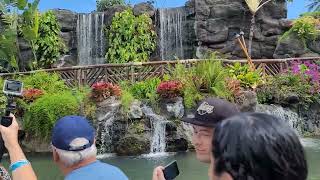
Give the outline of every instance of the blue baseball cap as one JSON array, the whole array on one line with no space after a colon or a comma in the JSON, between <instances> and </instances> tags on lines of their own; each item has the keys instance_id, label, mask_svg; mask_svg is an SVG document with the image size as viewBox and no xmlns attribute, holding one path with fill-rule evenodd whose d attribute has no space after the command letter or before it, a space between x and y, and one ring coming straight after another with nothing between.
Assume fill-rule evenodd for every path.
<instances>
[{"instance_id":1,"label":"blue baseball cap","mask_svg":"<svg viewBox=\"0 0 320 180\"><path fill-rule=\"evenodd\" d=\"M71 151L80 151L88 148L91 147L94 142L95 135L95 131L93 127L89 124L88 120L84 117L78 116L65 116L57 121L53 129L52 134L52 145L57 148L62 150ZM74 143L78 140L81 140L80 144L78 143Z\"/></svg>"}]
</instances>

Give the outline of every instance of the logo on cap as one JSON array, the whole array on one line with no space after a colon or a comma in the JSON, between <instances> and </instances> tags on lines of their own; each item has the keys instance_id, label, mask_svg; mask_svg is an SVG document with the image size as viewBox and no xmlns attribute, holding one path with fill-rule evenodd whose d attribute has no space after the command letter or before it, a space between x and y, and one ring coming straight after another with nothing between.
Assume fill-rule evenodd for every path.
<instances>
[{"instance_id":1,"label":"logo on cap","mask_svg":"<svg viewBox=\"0 0 320 180\"><path fill-rule=\"evenodd\" d=\"M215 107L211 105L206 102L204 102L198 107L197 111L199 115L202 115L209 114L213 113L214 108Z\"/></svg>"}]
</instances>

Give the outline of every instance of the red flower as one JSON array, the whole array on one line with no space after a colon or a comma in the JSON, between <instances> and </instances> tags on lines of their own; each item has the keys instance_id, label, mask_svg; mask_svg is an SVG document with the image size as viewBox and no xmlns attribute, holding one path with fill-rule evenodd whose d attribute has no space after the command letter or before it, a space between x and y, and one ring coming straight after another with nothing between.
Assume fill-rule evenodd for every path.
<instances>
[{"instance_id":1,"label":"red flower","mask_svg":"<svg viewBox=\"0 0 320 180\"><path fill-rule=\"evenodd\" d=\"M157 92L161 97L166 98L174 98L181 95L183 86L181 82L179 81L164 81L159 84L157 88Z\"/></svg>"},{"instance_id":2,"label":"red flower","mask_svg":"<svg viewBox=\"0 0 320 180\"><path fill-rule=\"evenodd\" d=\"M31 88L32 89L27 89L23 91L23 96L24 100L28 101L26 102L31 102L42 96L44 93L43 91L39 89Z\"/></svg>"},{"instance_id":3,"label":"red flower","mask_svg":"<svg viewBox=\"0 0 320 180\"><path fill-rule=\"evenodd\" d=\"M92 87L91 98L97 102L100 102L110 97L111 96L121 96L121 91L120 87L111 83L102 82L98 82L92 85Z\"/></svg>"}]
</instances>

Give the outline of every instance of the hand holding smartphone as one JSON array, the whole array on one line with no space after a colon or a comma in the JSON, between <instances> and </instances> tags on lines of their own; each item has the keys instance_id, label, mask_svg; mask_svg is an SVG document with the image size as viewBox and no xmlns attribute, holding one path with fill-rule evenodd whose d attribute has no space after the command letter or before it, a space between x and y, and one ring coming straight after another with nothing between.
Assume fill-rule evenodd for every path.
<instances>
[{"instance_id":1,"label":"hand holding smartphone","mask_svg":"<svg viewBox=\"0 0 320 180\"><path fill-rule=\"evenodd\" d=\"M176 161L174 161L172 162L166 166L164 170L163 169L164 176L166 180L172 180L176 178L179 174L180 173L178 167L178 166Z\"/></svg>"}]
</instances>

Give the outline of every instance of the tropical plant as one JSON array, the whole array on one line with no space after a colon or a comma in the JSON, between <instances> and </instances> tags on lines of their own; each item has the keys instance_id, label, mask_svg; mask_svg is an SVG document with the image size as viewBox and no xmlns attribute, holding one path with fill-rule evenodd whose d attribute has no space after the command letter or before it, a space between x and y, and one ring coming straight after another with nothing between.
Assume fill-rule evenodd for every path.
<instances>
[{"instance_id":1,"label":"tropical plant","mask_svg":"<svg viewBox=\"0 0 320 180\"><path fill-rule=\"evenodd\" d=\"M134 83L130 87L130 91L135 98L138 99L149 99L153 97L156 93L157 88L161 81L160 78L150 78L143 81Z\"/></svg>"},{"instance_id":2,"label":"tropical plant","mask_svg":"<svg viewBox=\"0 0 320 180\"><path fill-rule=\"evenodd\" d=\"M241 63L237 62L236 63L229 65L228 66L229 76L235 79L240 81L241 86L245 88L250 88L254 89L259 85L262 83L262 79L260 75L261 71L260 69L254 70L255 71L250 70L250 68L248 64L245 64L241 65Z\"/></svg>"},{"instance_id":3,"label":"tropical plant","mask_svg":"<svg viewBox=\"0 0 320 180\"><path fill-rule=\"evenodd\" d=\"M320 11L315 11L313 12L307 12L300 15L300 17L307 16L311 16L315 18L318 18L319 20L320 16Z\"/></svg>"},{"instance_id":4,"label":"tropical plant","mask_svg":"<svg viewBox=\"0 0 320 180\"><path fill-rule=\"evenodd\" d=\"M273 0L266 0L268 1L260 0L245 0L246 3L249 8L249 9L252 14L251 24L250 29L249 39L248 46L248 52L250 57L252 53L252 42L254 34L255 22L255 18L256 14L263 6L272 1Z\"/></svg>"},{"instance_id":5,"label":"tropical plant","mask_svg":"<svg viewBox=\"0 0 320 180\"><path fill-rule=\"evenodd\" d=\"M293 20L293 24L289 31L286 32L281 36L280 41L287 38L291 35L293 35L300 39L304 44L305 47L307 47L306 44L308 41L312 41L319 37L320 33L320 32L317 28L320 24L320 19L319 21L320 14L314 13L306 13L302 15L300 15L302 16L294 21Z\"/></svg>"},{"instance_id":6,"label":"tropical plant","mask_svg":"<svg viewBox=\"0 0 320 180\"><path fill-rule=\"evenodd\" d=\"M0 68L1 71L19 71L18 59L20 59L19 48L17 37L18 33L22 34L23 38L29 42L35 59L36 59L36 55L35 51L36 47L35 42L37 37L39 24L38 21L39 13L37 9L38 3L39 5L39 0L35 0L32 2L28 3L28 0L2 0L0 3L0 10L2 19L5 27L1 30L0 35L0 61L1 59ZM22 15L18 19L18 13Z\"/></svg>"},{"instance_id":7,"label":"tropical plant","mask_svg":"<svg viewBox=\"0 0 320 180\"><path fill-rule=\"evenodd\" d=\"M40 16L39 23L39 34L37 39L35 43L36 47L35 48L37 57L37 61L33 61L33 66L38 69L39 68L51 68L51 65L55 62L60 58L61 53L65 52L66 48L64 42L60 36L60 27L58 23L57 19L53 11L48 11L46 12Z\"/></svg>"},{"instance_id":8,"label":"tropical plant","mask_svg":"<svg viewBox=\"0 0 320 180\"><path fill-rule=\"evenodd\" d=\"M194 68L194 73L195 73L193 77L194 82L198 88L200 91L200 89L204 89L208 91L210 93L216 96L223 98L229 99L231 96L230 91L228 91L226 83L226 80L228 76L228 73L222 63L222 61L215 59L215 57L210 58L212 59L205 60L198 63Z\"/></svg>"},{"instance_id":9,"label":"tropical plant","mask_svg":"<svg viewBox=\"0 0 320 180\"><path fill-rule=\"evenodd\" d=\"M125 3L125 1L123 0L96 0L96 5L98 13L99 12L101 12L105 10L109 7L111 7L115 5L124 5Z\"/></svg>"},{"instance_id":10,"label":"tropical plant","mask_svg":"<svg viewBox=\"0 0 320 180\"><path fill-rule=\"evenodd\" d=\"M32 50L33 54L34 61L37 61L37 55L36 53L37 49L37 45L36 43L39 36L39 20L40 14L38 10L38 5L40 1L41 0L35 0L31 3L27 3L25 9L24 7L22 15L18 22L19 30L23 37L29 44ZM25 0L20 0L23 1L27 1Z\"/></svg>"},{"instance_id":11,"label":"tropical plant","mask_svg":"<svg viewBox=\"0 0 320 180\"><path fill-rule=\"evenodd\" d=\"M303 16L294 21L294 23L291 29L289 30L297 34L300 39L304 41L309 40L314 40L319 36L320 32L317 28L318 25L320 25L320 20L317 18L310 16Z\"/></svg>"},{"instance_id":12,"label":"tropical plant","mask_svg":"<svg viewBox=\"0 0 320 180\"><path fill-rule=\"evenodd\" d=\"M67 90L68 88L65 84L63 80L62 81L58 74L54 73L40 72L38 72L31 75L23 77L19 77L20 80L24 83L24 87L27 89L30 88L34 88L42 90L47 93L52 93L61 92Z\"/></svg>"},{"instance_id":13,"label":"tropical plant","mask_svg":"<svg viewBox=\"0 0 320 180\"><path fill-rule=\"evenodd\" d=\"M314 11L317 12L315 11L320 11L320 0L311 0L310 4L308 5L309 11Z\"/></svg>"},{"instance_id":14,"label":"tropical plant","mask_svg":"<svg viewBox=\"0 0 320 180\"><path fill-rule=\"evenodd\" d=\"M17 57L18 53L17 38L17 29L18 11L17 7L23 6L23 2L19 1L20 2L14 1L0 1L0 5L1 19L3 28L1 28L0 35L0 71L5 72L7 72L18 71L19 69Z\"/></svg>"},{"instance_id":15,"label":"tropical plant","mask_svg":"<svg viewBox=\"0 0 320 180\"><path fill-rule=\"evenodd\" d=\"M23 92L23 99L27 102L29 103L34 101L42 96L45 93L42 90L33 88L29 88L31 89L25 89Z\"/></svg>"},{"instance_id":16,"label":"tropical plant","mask_svg":"<svg viewBox=\"0 0 320 180\"><path fill-rule=\"evenodd\" d=\"M179 81L171 80L173 81L164 81L159 84L157 88L157 93L163 98L167 98L169 99L177 97L181 95L182 93L183 86L181 82Z\"/></svg>"},{"instance_id":17,"label":"tropical plant","mask_svg":"<svg viewBox=\"0 0 320 180\"><path fill-rule=\"evenodd\" d=\"M306 108L308 108L311 103L319 101L320 85L320 74L319 72L320 68L317 64L310 62L300 62L298 61L293 63L289 69L285 72L269 79L269 80L265 85L258 89L257 93L259 102L262 103L283 103L283 99L284 101L288 95L296 95L299 99L299 104Z\"/></svg>"},{"instance_id":18,"label":"tropical plant","mask_svg":"<svg viewBox=\"0 0 320 180\"><path fill-rule=\"evenodd\" d=\"M121 97L121 101L122 109L125 113L129 112L130 108L131 105L134 100L134 97L131 92L127 89L126 89L122 91Z\"/></svg>"},{"instance_id":19,"label":"tropical plant","mask_svg":"<svg viewBox=\"0 0 320 180\"><path fill-rule=\"evenodd\" d=\"M79 105L77 100L75 96L74 96L69 92L65 91L63 92L59 92L59 94L46 94L32 103L30 107L26 112L24 116L24 128L28 133L32 133L37 137L41 137L42 139L46 139L50 138L50 135L55 122L59 119L67 115L79 115Z\"/></svg>"},{"instance_id":20,"label":"tropical plant","mask_svg":"<svg viewBox=\"0 0 320 180\"><path fill-rule=\"evenodd\" d=\"M156 44L156 33L155 33L151 18L147 14L143 14L139 16L134 16L132 10L128 8L128 10L116 14L113 18L112 23L110 28L106 30L109 41L109 48L107 53L105 57L108 62L115 63L138 62L144 62L148 60L151 53L155 50Z\"/></svg>"},{"instance_id":21,"label":"tropical plant","mask_svg":"<svg viewBox=\"0 0 320 180\"><path fill-rule=\"evenodd\" d=\"M193 68L186 68L184 64L180 63L179 63L173 67L170 67L170 69L171 73L167 79L168 80L179 80L183 85L183 94L184 104L187 109L189 109L195 106L198 100L202 99L202 96L197 87L194 80L195 79L194 70Z\"/></svg>"},{"instance_id":22,"label":"tropical plant","mask_svg":"<svg viewBox=\"0 0 320 180\"><path fill-rule=\"evenodd\" d=\"M115 96L120 97L121 95L121 88L117 85L115 85L111 83L102 82L98 82L92 85L92 89L90 95L91 99L96 102L102 102L102 101L107 99L112 96Z\"/></svg>"}]
</instances>

